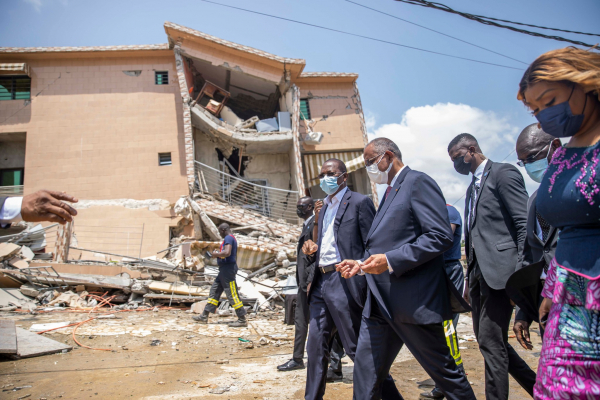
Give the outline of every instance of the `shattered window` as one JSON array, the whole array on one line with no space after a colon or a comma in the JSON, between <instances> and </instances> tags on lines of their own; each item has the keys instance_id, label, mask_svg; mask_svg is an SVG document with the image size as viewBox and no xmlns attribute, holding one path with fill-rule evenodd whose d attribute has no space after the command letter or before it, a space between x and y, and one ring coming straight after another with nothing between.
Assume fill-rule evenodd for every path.
<instances>
[{"instance_id":1,"label":"shattered window","mask_svg":"<svg viewBox=\"0 0 600 400\"><path fill-rule=\"evenodd\" d=\"M0 100L18 100L22 99L26 100L30 99L31 87L31 79L27 76L11 76L7 77L0 77Z\"/></svg>"},{"instance_id":2,"label":"shattered window","mask_svg":"<svg viewBox=\"0 0 600 400\"><path fill-rule=\"evenodd\" d=\"M309 120L311 119L309 106L308 99L301 99L300 102L300 119L303 120Z\"/></svg>"},{"instance_id":3,"label":"shattered window","mask_svg":"<svg viewBox=\"0 0 600 400\"><path fill-rule=\"evenodd\" d=\"M158 85L167 85L168 83L168 71L155 71L155 84Z\"/></svg>"}]
</instances>

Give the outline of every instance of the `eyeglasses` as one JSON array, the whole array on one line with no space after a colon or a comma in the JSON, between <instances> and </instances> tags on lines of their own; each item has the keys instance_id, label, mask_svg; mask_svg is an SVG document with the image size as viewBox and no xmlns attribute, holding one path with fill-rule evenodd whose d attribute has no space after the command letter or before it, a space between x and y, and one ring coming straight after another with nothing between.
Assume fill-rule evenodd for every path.
<instances>
[{"instance_id":1,"label":"eyeglasses","mask_svg":"<svg viewBox=\"0 0 600 400\"><path fill-rule=\"evenodd\" d=\"M322 173L318 175L318 179L323 179L327 176L328 177L339 177L345 174L345 172L344 172L339 175L335 175L337 174L333 172L329 172L324 174Z\"/></svg>"},{"instance_id":2,"label":"eyeglasses","mask_svg":"<svg viewBox=\"0 0 600 400\"><path fill-rule=\"evenodd\" d=\"M533 163L533 162L537 161L536 159L540 153L550 146L550 144L549 144L536 153L535 155L527 157L525 160L518 160L517 163L518 166L523 167L527 164ZM551 149L548 149L548 154L550 150Z\"/></svg>"},{"instance_id":3,"label":"eyeglasses","mask_svg":"<svg viewBox=\"0 0 600 400\"><path fill-rule=\"evenodd\" d=\"M365 161L365 167L368 167L374 164L375 160L379 157L385 155L385 153L384 153L377 155Z\"/></svg>"}]
</instances>

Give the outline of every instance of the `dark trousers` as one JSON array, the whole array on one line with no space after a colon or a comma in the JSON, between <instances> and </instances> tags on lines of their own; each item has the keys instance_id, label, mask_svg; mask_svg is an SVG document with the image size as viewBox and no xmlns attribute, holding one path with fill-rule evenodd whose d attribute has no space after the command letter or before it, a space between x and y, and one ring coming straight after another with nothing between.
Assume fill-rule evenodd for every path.
<instances>
[{"instance_id":1,"label":"dark trousers","mask_svg":"<svg viewBox=\"0 0 600 400\"><path fill-rule=\"evenodd\" d=\"M312 284L310 298L310 318L307 348L308 357L307 376L305 399L322 399L326 388L326 379L328 358L331 347L331 341L334 334L338 332L345 352L356 363L355 357L361 321L362 308L354 299L349 291L346 283L339 273L334 271L326 274L318 274ZM402 399L391 377L387 373L385 379L385 387L386 399ZM356 374L356 366L353 373Z\"/></svg>"},{"instance_id":2,"label":"dark trousers","mask_svg":"<svg viewBox=\"0 0 600 400\"><path fill-rule=\"evenodd\" d=\"M460 294L462 294L464 290L464 273L462 265L459 260L450 260L445 262L445 269L446 273L450 280L454 285ZM452 322L455 330L456 330L459 317L459 313L453 315Z\"/></svg>"},{"instance_id":3,"label":"dark trousers","mask_svg":"<svg viewBox=\"0 0 600 400\"><path fill-rule=\"evenodd\" d=\"M211 287L207 301L207 305L203 311L208 312L215 313L218 306L220 297L224 291L231 307L234 309L238 317L245 316L246 312L242 302L239 297L238 290L235 279L238 268L237 264L232 264L228 265L223 265L219 266L219 272Z\"/></svg>"},{"instance_id":4,"label":"dark trousers","mask_svg":"<svg viewBox=\"0 0 600 400\"><path fill-rule=\"evenodd\" d=\"M469 292L471 300L474 332L485 363L485 391L487 399L500 399L504 400L509 398L509 374L533 397L533 387L537 376L508 342L508 331L513 310L510 300L504 289L500 290L493 289L488 286L478 264L475 260L474 265L470 268L469 277Z\"/></svg>"},{"instance_id":5,"label":"dark trousers","mask_svg":"<svg viewBox=\"0 0 600 400\"><path fill-rule=\"evenodd\" d=\"M367 301L372 301L371 314L368 318L363 315L354 370L354 399L358 400L375 399L388 399L383 390L384 382L394 360L404 344L405 344L420 364L434 381L439 389L443 391L447 399L464 400L475 399L475 395L464 374L460 372L445 341L443 323L435 324L421 325L393 322L382 314L375 298L371 295Z\"/></svg>"}]
</instances>

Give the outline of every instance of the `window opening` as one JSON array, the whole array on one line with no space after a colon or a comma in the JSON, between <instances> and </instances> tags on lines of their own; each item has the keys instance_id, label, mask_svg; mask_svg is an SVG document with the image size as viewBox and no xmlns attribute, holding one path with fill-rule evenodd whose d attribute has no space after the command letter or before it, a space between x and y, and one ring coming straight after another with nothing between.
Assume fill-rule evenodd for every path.
<instances>
[{"instance_id":1,"label":"window opening","mask_svg":"<svg viewBox=\"0 0 600 400\"><path fill-rule=\"evenodd\" d=\"M9 76L7 77L0 77L0 100L21 100L19 99L28 100L31 98L31 79L27 76Z\"/></svg>"},{"instance_id":2,"label":"window opening","mask_svg":"<svg viewBox=\"0 0 600 400\"><path fill-rule=\"evenodd\" d=\"M172 164L171 154L170 152L168 153L159 153L159 166L173 165Z\"/></svg>"},{"instance_id":3,"label":"window opening","mask_svg":"<svg viewBox=\"0 0 600 400\"><path fill-rule=\"evenodd\" d=\"M155 71L155 84L158 85L167 85L168 83L168 71Z\"/></svg>"}]
</instances>

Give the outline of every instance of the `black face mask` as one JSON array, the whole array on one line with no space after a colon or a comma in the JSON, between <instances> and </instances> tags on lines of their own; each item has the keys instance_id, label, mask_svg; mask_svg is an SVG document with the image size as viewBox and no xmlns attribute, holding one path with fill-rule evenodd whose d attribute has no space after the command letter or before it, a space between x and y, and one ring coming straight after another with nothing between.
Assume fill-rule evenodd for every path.
<instances>
[{"instance_id":1,"label":"black face mask","mask_svg":"<svg viewBox=\"0 0 600 400\"><path fill-rule=\"evenodd\" d=\"M464 160L465 156L464 155L460 157L457 157L454 161L454 169L459 173L463 175L467 175L470 173L471 169L471 162L467 163Z\"/></svg>"},{"instance_id":2,"label":"black face mask","mask_svg":"<svg viewBox=\"0 0 600 400\"><path fill-rule=\"evenodd\" d=\"M300 218L304 218L304 217L308 210L304 207L297 207L297 216Z\"/></svg>"}]
</instances>

